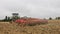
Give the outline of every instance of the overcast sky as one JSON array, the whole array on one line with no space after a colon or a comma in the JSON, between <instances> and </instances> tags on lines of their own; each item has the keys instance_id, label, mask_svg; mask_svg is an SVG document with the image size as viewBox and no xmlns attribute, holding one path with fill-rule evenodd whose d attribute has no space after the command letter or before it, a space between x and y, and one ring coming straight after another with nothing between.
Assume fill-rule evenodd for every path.
<instances>
[{"instance_id":1,"label":"overcast sky","mask_svg":"<svg viewBox=\"0 0 60 34\"><path fill-rule=\"evenodd\" d=\"M55 17L60 16L60 0L0 0L0 19L1 19L5 18L3 17L7 15L7 16L11 16L11 13L17 12L17 14L18 12L20 16L27 16L31 17L42 18Z\"/></svg>"}]
</instances>

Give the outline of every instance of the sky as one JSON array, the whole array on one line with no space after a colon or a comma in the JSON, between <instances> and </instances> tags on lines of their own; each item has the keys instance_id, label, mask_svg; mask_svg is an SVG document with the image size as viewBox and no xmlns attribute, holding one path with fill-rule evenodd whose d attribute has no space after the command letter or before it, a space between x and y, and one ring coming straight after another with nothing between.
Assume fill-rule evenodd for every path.
<instances>
[{"instance_id":1,"label":"sky","mask_svg":"<svg viewBox=\"0 0 60 34\"><path fill-rule=\"evenodd\" d=\"M19 13L19 16L27 16L37 18L46 18L53 17L51 18L59 17L60 15L60 0L0 0L0 19L4 19L5 16L12 16L12 13Z\"/></svg>"}]
</instances>

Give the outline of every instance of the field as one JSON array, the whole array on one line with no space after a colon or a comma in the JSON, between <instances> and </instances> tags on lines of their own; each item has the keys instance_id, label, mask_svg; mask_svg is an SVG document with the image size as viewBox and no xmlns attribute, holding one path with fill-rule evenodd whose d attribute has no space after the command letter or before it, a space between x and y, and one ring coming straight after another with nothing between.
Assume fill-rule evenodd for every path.
<instances>
[{"instance_id":1,"label":"field","mask_svg":"<svg viewBox=\"0 0 60 34\"><path fill-rule=\"evenodd\" d=\"M0 34L60 34L60 20L48 20L48 24L42 24L44 25L40 24L42 25L31 26L27 26L23 27L19 26L18 25L14 23L12 24L8 22L0 22Z\"/></svg>"}]
</instances>

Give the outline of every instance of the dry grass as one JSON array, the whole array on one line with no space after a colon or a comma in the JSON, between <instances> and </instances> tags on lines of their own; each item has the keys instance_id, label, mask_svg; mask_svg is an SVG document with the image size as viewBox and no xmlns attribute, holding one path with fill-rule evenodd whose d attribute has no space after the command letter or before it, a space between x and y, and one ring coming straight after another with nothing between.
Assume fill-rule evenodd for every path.
<instances>
[{"instance_id":1,"label":"dry grass","mask_svg":"<svg viewBox=\"0 0 60 34\"><path fill-rule=\"evenodd\" d=\"M16 25L15 23L11 24L7 22L6 23L4 22L0 22L0 34L60 34L60 20L50 20L49 19L48 24L42 25L31 26L27 26L23 27Z\"/></svg>"}]
</instances>

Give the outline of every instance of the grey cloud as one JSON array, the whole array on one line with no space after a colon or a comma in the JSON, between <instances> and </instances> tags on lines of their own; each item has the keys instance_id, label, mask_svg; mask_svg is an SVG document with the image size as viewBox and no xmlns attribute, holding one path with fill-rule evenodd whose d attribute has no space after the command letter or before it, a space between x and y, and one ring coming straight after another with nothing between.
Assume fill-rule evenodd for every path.
<instances>
[{"instance_id":1,"label":"grey cloud","mask_svg":"<svg viewBox=\"0 0 60 34\"><path fill-rule=\"evenodd\" d=\"M0 14L3 14L2 15L3 16L8 15L9 14L10 16L12 12L16 12L20 13L21 16L25 16L23 15L34 17L43 18L48 17L52 17L59 16L60 12L60 0L0 0ZM2 10L1 11L1 9L2 9ZM1 12L2 12L3 13L1 13ZM0 16L1 16L1 15L0 15Z\"/></svg>"}]
</instances>

